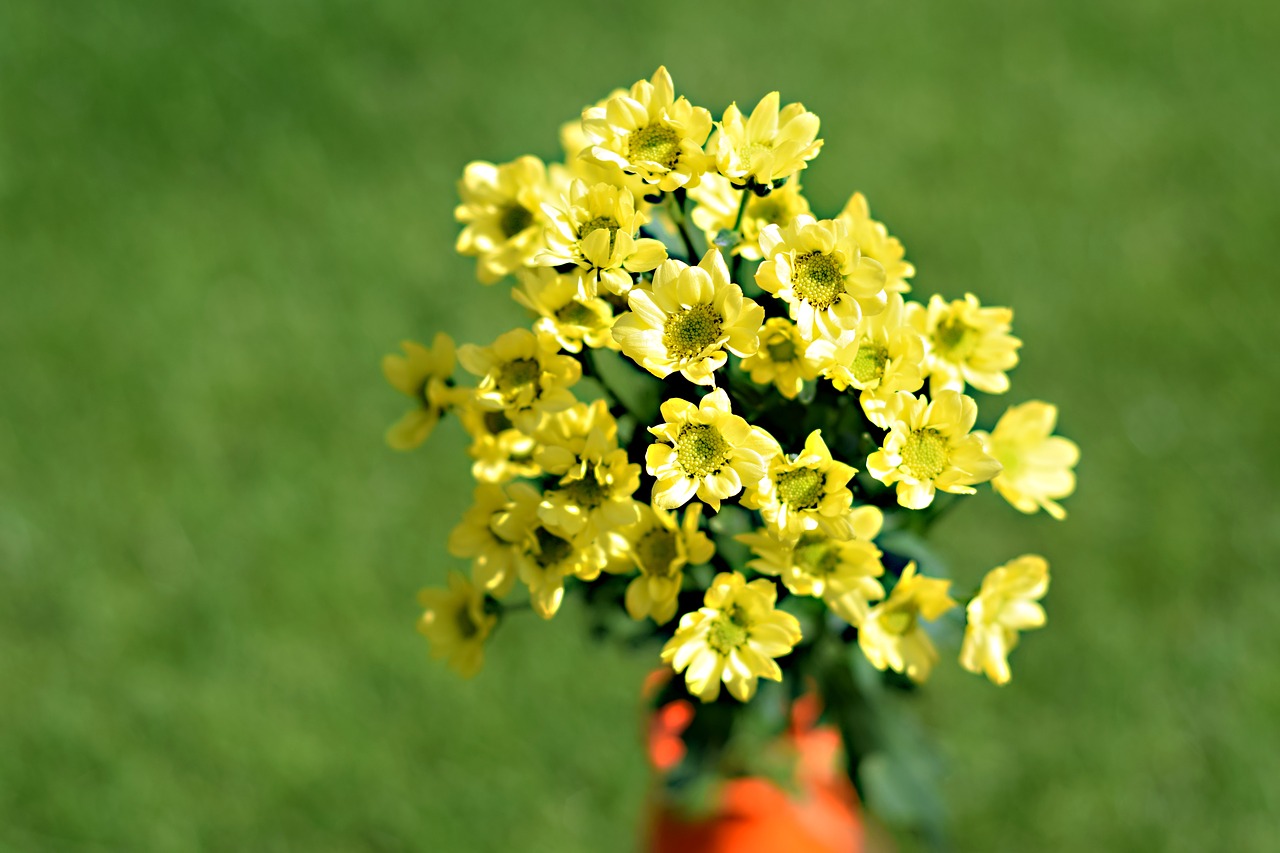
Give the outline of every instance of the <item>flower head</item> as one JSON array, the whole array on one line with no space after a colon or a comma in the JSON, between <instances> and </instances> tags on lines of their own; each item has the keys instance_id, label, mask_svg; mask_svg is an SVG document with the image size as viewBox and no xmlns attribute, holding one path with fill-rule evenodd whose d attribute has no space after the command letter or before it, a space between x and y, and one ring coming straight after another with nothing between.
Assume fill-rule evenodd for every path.
<instances>
[{"instance_id":1,"label":"flower head","mask_svg":"<svg viewBox=\"0 0 1280 853\"><path fill-rule=\"evenodd\" d=\"M566 409L576 401L570 389L581 378L581 365L572 357L558 354L558 347L554 340L545 336L538 336L526 329L515 329L502 335L488 348L469 344L459 348L458 357L466 370L482 378L475 392L476 405L486 410L503 412L517 428L532 435L548 414Z\"/></svg>"},{"instance_id":2,"label":"flower head","mask_svg":"<svg viewBox=\"0 0 1280 853\"><path fill-rule=\"evenodd\" d=\"M591 348L616 347L610 332L614 318L612 306L602 298L579 298L580 283L579 276L560 274L549 268L542 267L521 271L519 275L520 286L512 290L514 299L539 316L533 326L535 333L553 337L561 348L572 353L580 352L584 345Z\"/></svg>"},{"instance_id":3,"label":"flower head","mask_svg":"<svg viewBox=\"0 0 1280 853\"><path fill-rule=\"evenodd\" d=\"M850 517L852 494L847 485L857 471L851 466L834 460L819 430L813 430L806 439L803 451L791 459L778 451L772 457L767 475L748 491L742 502L744 506L760 511L766 522L782 536L792 538L806 532L821 531L824 535L847 539L854 534Z\"/></svg>"},{"instance_id":4,"label":"flower head","mask_svg":"<svg viewBox=\"0 0 1280 853\"><path fill-rule=\"evenodd\" d=\"M918 619L934 620L958 604L948 594L950 582L917 575L915 563L908 563L887 600L871 608L859 627L859 644L868 660L879 670L889 668L921 683L926 680L938 658L938 653L920 624Z\"/></svg>"},{"instance_id":5,"label":"flower head","mask_svg":"<svg viewBox=\"0 0 1280 853\"><path fill-rule=\"evenodd\" d=\"M510 419L501 411L481 407L476 402L475 393L471 392L462 397L458 407L459 419L473 440L466 453L473 459L472 475L480 483L505 483L517 477L537 477L543 472L534 459L536 443L532 437L516 428Z\"/></svg>"},{"instance_id":6,"label":"flower head","mask_svg":"<svg viewBox=\"0 0 1280 853\"><path fill-rule=\"evenodd\" d=\"M914 276L915 270L913 265L904 260L904 248L898 239L889 235L885 225L871 218L866 198L859 192L854 192L837 219L846 223L850 234L859 245L864 255L878 262L884 267L886 275L886 291L893 293L905 293L910 291L910 286L906 280Z\"/></svg>"},{"instance_id":7,"label":"flower head","mask_svg":"<svg viewBox=\"0 0 1280 853\"><path fill-rule=\"evenodd\" d=\"M759 347L755 354L743 359L741 366L756 384L772 384L785 399L795 399L800 393L805 382L816 380L819 369L819 362L808 355L809 342L801 336L797 327L785 318L775 317L766 320L759 336Z\"/></svg>"},{"instance_id":8,"label":"flower head","mask_svg":"<svg viewBox=\"0 0 1280 853\"><path fill-rule=\"evenodd\" d=\"M623 448L601 452L587 452L580 463L562 477L556 486L544 492L538 514L548 525L574 535L584 532L597 537L635 522L640 516L641 505L631 498L640 485L640 465L629 462L627 453Z\"/></svg>"},{"instance_id":9,"label":"flower head","mask_svg":"<svg viewBox=\"0 0 1280 853\"><path fill-rule=\"evenodd\" d=\"M468 164L458 185L461 204L455 209L455 217L465 225L457 240L456 249L460 254L477 257L477 276L482 283L491 284L529 263L542 248L546 219L541 207L550 192L545 166L537 157L523 156L512 162L499 165L481 161Z\"/></svg>"},{"instance_id":10,"label":"flower head","mask_svg":"<svg viewBox=\"0 0 1280 853\"><path fill-rule=\"evenodd\" d=\"M794 616L775 609L776 587L766 578L747 583L740 573L717 574L704 598L704 607L681 617L678 629L662 650L662 660L678 672L684 671L688 690L706 703L718 697L722 681L734 697L745 702L754 696L760 676L780 682L781 671L774 659L789 654L801 638L800 625Z\"/></svg>"},{"instance_id":11,"label":"flower head","mask_svg":"<svg viewBox=\"0 0 1280 853\"><path fill-rule=\"evenodd\" d=\"M1018 642L1018 632L1044 626L1046 619L1044 611L1038 602L1047 592L1049 581L1048 564L1041 556L1025 555L990 571L984 579L979 594L971 600L967 608L968 621L960 655L960 662L965 669L974 673L985 673L992 682L1002 685L1011 679L1007 656Z\"/></svg>"},{"instance_id":12,"label":"flower head","mask_svg":"<svg viewBox=\"0 0 1280 853\"><path fill-rule=\"evenodd\" d=\"M478 672L483 663L484 643L496 624L497 616L485 612L485 597L482 590L469 582L459 572L449 572L448 589L428 588L419 592L419 602L426 609L418 622L418 629L430 643L432 658L447 659L448 665L464 677L470 678Z\"/></svg>"},{"instance_id":13,"label":"flower head","mask_svg":"<svg viewBox=\"0 0 1280 853\"><path fill-rule=\"evenodd\" d=\"M684 565L705 563L713 556L715 548L709 537L698 529L702 513L702 504L693 503L685 511L682 523L676 513L645 506L640 520L621 532L628 554L640 572L628 585L625 596L625 606L632 619L640 620L649 615L659 625L667 623L676 613L678 595L684 580L683 571Z\"/></svg>"},{"instance_id":14,"label":"flower head","mask_svg":"<svg viewBox=\"0 0 1280 853\"><path fill-rule=\"evenodd\" d=\"M390 354L383 357L382 368L385 376L391 385L414 400L415 406L387 430L386 439L389 446L397 450L408 450L418 446L430 435L445 410L456 402L457 396L447 384L455 365L455 352L453 340L446 334L438 333L431 349L410 341L402 342L403 356Z\"/></svg>"},{"instance_id":15,"label":"flower head","mask_svg":"<svg viewBox=\"0 0 1280 853\"><path fill-rule=\"evenodd\" d=\"M513 544L496 533L493 524L498 515L506 511L512 504L505 490L499 485L482 483L475 489L473 506L465 513L462 521L451 532L448 542L448 550L454 556L472 559L472 581L497 598L504 598L509 592L516 578L513 560ZM530 488L522 483L521 488Z\"/></svg>"},{"instance_id":16,"label":"flower head","mask_svg":"<svg viewBox=\"0 0 1280 853\"><path fill-rule=\"evenodd\" d=\"M926 361L930 379L930 393L935 395L942 390L963 391L966 384L988 393L1005 393L1010 386L1006 372L1017 365L1021 341L1011 335L1012 309L999 307L983 308L975 296L967 293L964 299L947 302L935 293L926 307L911 303L908 319L926 339L928 346Z\"/></svg>"},{"instance_id":17,"label":"flower head","mask_svg":"<svg viewBox=\"0 0 1280 853\"><path fill-rule=\"evenodd\" d=\"M796 102L779 109L780 97L778 92L771 92L758 103L749 118L745 119L735 103L725 110L715 142L717 169L739 187L752 183L762 186L785 180L806 167L808 161L816 157L823 143L816 138L819 128L819 118Z\"/></svg>"},{"instance_id":18,"label":"flower head","mask_svg":"<svg viewBox=\"0 0 1280 853\"><path fill-rule=\"evenodd\" d=\"M1004 467L991 482L996 491L1018 510L1030 514L1042 508L1054 518L1060 520L1066 517L1066 511L1054 500L1069 496L1075 490L1075 476L1073 470L1081 452L1075 443L1063 437L1052 435L1057 419L1057 407L1040 401L1031 401L1008 409L989 435L981 432L974 433L985 440L988 450Z\"/></svg>"}]
</instances>

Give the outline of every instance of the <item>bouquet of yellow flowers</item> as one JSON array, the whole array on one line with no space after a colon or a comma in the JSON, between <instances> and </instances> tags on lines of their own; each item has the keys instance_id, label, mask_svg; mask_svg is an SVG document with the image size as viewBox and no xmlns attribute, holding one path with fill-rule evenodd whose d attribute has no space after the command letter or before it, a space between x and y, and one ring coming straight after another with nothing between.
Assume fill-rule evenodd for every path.
<instances>
[{"instance_id":1,"label":"bouquet of yellow flowers","mask_svg":"<svg viewBox=\"0 0 1280 853\"><path fill-rule=\"evenodd\" d=\"M772 92L747 115L731 104L720 121L676 92L664 67L649 79L615 92L562 129L563 164L528 156L503 164L471 162L460 181L458 252L473 258L483 285L514 277L512 296L529 311L530 325L504 332L489 344L460 346L439 333L430 348L411 342L382 362L386 378L414 404L386 435L392 448L421 445L444 414L456 413L469 434L475 499L448 540L449 553L470 563L469 575L451 572L447 588L423 591L421 628L435 654L469 677L480 668L486 644L510 611L527 609L553 619L566 593L584 596L596 631L651 650L675 674L664 690L708 703L688 737L718 748L694 749L675 786L725 767L732 727L750 731L749 715L776 720L795 696L816 691L843 734L852 776L866 792L893 713L875 711L885 687L908 689L928 678L954 619L960 666L1004 685L1019 632L1043 625L1049 566L1043 557L1024 554L989 572L975 593L956 599L950 580L935 576L922 538L935 519L986 482L1019 511L1065 516L1057 501L1073 492L1077 446L1055 434L1056 407L1036 400L1009 407L989 431L978 431L979 407L971 393L1004 394L1020 354L1010 308L982 306L977 297L908 301L915 269L858 192L833 219L813 216L799 177L822 148L818 116ZM472 380L455 383L455 360Z\"/></svg>"}]
</instances>

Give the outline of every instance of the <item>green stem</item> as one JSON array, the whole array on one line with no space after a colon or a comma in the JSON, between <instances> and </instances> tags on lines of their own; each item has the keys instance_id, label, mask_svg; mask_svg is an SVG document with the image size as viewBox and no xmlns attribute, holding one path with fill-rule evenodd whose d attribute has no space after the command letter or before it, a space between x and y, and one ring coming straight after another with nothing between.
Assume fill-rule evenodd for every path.
<instances>
[{"instance_id":1,"label":"green stem","mask_svg":"<svg viewBox=\"0 0 1280 853\"><path fill-rule=\"evenodd\" d=\"M684 200L677 201L673 192L664 195L664 201L682 239L687 253L687 262L691 265L696 265L698 258L691 236L688 230L684 209Z\"/></svg>"},{"instance_id":2,"label":"green stem","mask_svg":"<svg viewBox=\"0 0 1280 853\"><path fill-rule=\"evenodd\" d=\"M741 227L745 212L751 193L746 187L741 190L741 198L732 231L737 235L735 246L729 248L730 256L730 280L735 281L741 260L741 253L734 254L732 250L742 242Z\"/></svg>"}]
</instances>

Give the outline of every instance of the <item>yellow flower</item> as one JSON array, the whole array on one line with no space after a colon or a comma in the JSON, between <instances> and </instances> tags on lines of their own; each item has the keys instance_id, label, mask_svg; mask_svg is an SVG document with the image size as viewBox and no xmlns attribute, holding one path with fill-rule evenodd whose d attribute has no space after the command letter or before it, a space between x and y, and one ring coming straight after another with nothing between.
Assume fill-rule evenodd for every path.
<instances>
[{"instance_id":1,"label":"yellow flower","mask_svg":"<svg viewBox=\"0 0 1280 853\"><path fill-rule=\"evenodd\" d=\"M730 282L728 269L719 251L712 247L695 268L677 260L666 260L655 273L651 289L634 288L627 297L631 311L620 316L613 327L613 336L624 353L657 377L664 378L676 370L694 384L715 385L714 372L727 362L726 349L740 357L756 352L764 310L755 301L744 297L739 286Z\"/></svg>"},{"instance_id":2,"label":"yellow flower","mask_svg":"<svg viewBox=\"0 0 1280 853\"><path fill-rule=\"evenodd\" d=\"M571 120L561 125L559 136L565 162L559 174L563 175L566 189L569 181L575 178L583 181L590 186L601 182L628 189L635 199L637 209L645 210L648 206L643 197L650 189L640 176L623 172L617 162L602 162L592 159L589 150L592 146L590 138L584 129L581 115ZM584 112L591 109L604 110L610 99L628 95L627 90L619 88L611 92L605 99L585 108Z\"/></svg>"},{"instance_id":3,"label":"yellow flower","mask_svg":"<svg viewBox=\"0 0 1280 853\"><path fill-rule=\"evenodd\" d=\"M714 168L714 159L701 149L712 127L711 115L706 109L692 106L685 97L675 98L672 80L665 67L659 67L651 81L637 81L629 92L609 99L603 106L584 110L582 123L590 148L583 154L599 162L617 164L624 172L638 175L647 183L669 192L681 187L695 187L702 174Z\"/></svg>"},{"instance_id":4,"label":"yellow flower","mask_svg":"<svg viewBox=\"0 0 1280 853\"><path fill-rule=\"evenodd\" d=\"M846 223L850 234L860 247L864 255L878 262L884 267L886 275L886 290L891 293L906 293L911 289L906 279L914 277L915 267L904 259L904 248L899 240L889 235L885 225L871 218L866 198L859 192L854 192L837 219Z\"/></svg>"},{"instance_id":5,"label":"yellow flower","mask_svg":"<svg viewBox=\"0 0 1280 853\"><path fill-rule=\"evenodd\" d=\"M803 451L793 459L788 459L779 449L770 460L769 474L748 490L742 501L743 506L759 510L766 522L782 536L794 538L806 532L819 531L825 535L843 539L854 535L850 515L853 495L847 486L857 469L833 459L821 435L821 430L814 430L807 436Z\"/></svg>"},{"instance_id":6,"label":"yellow flower","mask_svg":"<svg viewBox=\"0 0 1280 853\"><path fill-rule=\"evenodd\" d=\"M1049 582L1048 565L1045 559L1036 555L1024 555L989 572L984 579L979 594L971 600L967 608L968 621L960 655L961 666L976 674L985 673L992 682L1003 686L1011 677L1007 656L1017 644L1018 632L1041 627L1046 621L1044 609L1036 602L1046 594Z\"/></svg>"},{"instance_id":7,"label":"yellow flower","mask_svg":"<svg viewBox=\"0 0 1280 853\"><path fill-rule=\"evenodd\" d=\"M785 180L806 167L808 161L816 157L822 146L822 140L816 139L820 120L800 103L792 103L779 110L780 94L775 91L762 98L748 119L744 119L735 102L723 114L716 140L717 169L739 187L752 183L762 186Z\"/></svg>"},{"instance_id":8,"label":"yellow flower","mask_svg":"<svg viewBox=\"0 0 1280 853\"><path fill-rule=\"evenodd\" d=\"M932 296L927 307L911 302L908 311L909 320L929 343L926 361L930 377L930 393L935 395L942 390L964 391L965 383L987 393L1005 393L1010 386L1006 372L1016 366L1021 341L1011 335L1012 309L1000 307L982 308L975 295L966 294L965 298L948 303L937 295Z\"/></svg>"},{"instance_id":9,"label":"yellow flower","mask_svg":"<svg viewBox=\"0 0 1280 853\"><path fill-rule=\"evenodd\" d=\"M559 274L550 268L543 267L519 272L520 286L512 291L514 299L540 316L533 326L536 334L552 336L565 351L579 353L584 345L594 348L616 348L610 331L613 323L613 310L607 301L597 298L579 298L579 280L577 276Z\"/></svg>"},{"instance_id":10,"label":"yellow flower","mask_svg":"<svg viewBox=\"0 0 1280 853\"><path fill-rule=\"evenodd\" d=\"M539 509L539 515L547 525L575 536L583 532L596 537L639 520L641 504L631 498L640 485L640 465L629 462L626 450L619 449L586 456L581 464L561 478L557 487L545 491Z\"/></svg>"},{"instance_id":11,"label":"yellow flower","mask_svg":"<svg viewBox=\"0 0 1280 853\"><path fill-rule=\"evenodd\" d=\"M546 204L543 209L549 220L546 236L547 249L537 256L537 263L549 266L575 265L578 269L580 295L584 300L596 297L600 288L623 296L633 287L632 273L654 270L667 256L665 246L660 240L636 237L638 231L648 220L648 216L636 210L633 196L628 190L604 183L589 186L575 179L558 206Z\"/></svg>"},{"instance_id":12,"label":"yellow flower","mask_svg":"<svg viewBox=\"0 0 1280 853\"><path fill-rule=\"evenodd\" d=\"M481 483L474 491L474 503L451 533L448 542L449 553L458 557L472 559L472 581L497 598L503 598L509 593L516 577L513 560L513 545L495 532L492 525L498 515L506 511L511 503L502 486ZM524 484L516 484L513 488L531 488Z\"/></svg>"},{"instance_id":13,"label":"yellow flower","mask_svg":"<svg viewBox=\"0 0 1280 853\"><path fill-rule=\"evenodd\" d=\"M920 334L906 322L904 301L899 293L889 295L886 310L880 314L864 318L853 337L839 343L824 339L813 342L806 353L839 391L851 386L860 390L860 402L868 420L881 429L887 428L889 411L894 407L897 391L919 391L924 381L925 343Z\"/></svg>"},{"instance_id":14,"label":"yellow flower","mask_svg":"<svg viewBox=\"0 0 1280 853\"><path fill-rule=\"evenodd\" d=\"M919 623L919 619L934 620L958 604L948 594L950 581L927 578L916 574L915 562L908 564L887 600L871 608L859 627L859 644L868 660L879 670L888 668L906 675L919 684L926 680L938 658L938 654L932 642Z\"/></svg>"},{"instance_id":15,"label":"yellow flower","mask_svg":"<svg viewBox=\"0 0 1280 853\"><path fill-rule=\"evenodd\" d=\"M598 399L589 403L577 403L571 407L548 418L538 433L539 444L535 458L548 474L560 476L585 470L588 458L597 458L617 448L617 423L604 400Z\"/></svg>"},{"instance_id":16,"label":"yellow flower","mask_svg":"<svg viewBox=\"0 0 1280 853\"><path fill-rule=\"evenodd\" d=\"M889 415L889 430L880 449L869 455L866 468L870 474L887 485L896 484L898 504L911 509L923 509L933 501L935 489L957 494L971 494L975 492L971 485L992 479L1000 470L1000 463L988 454L980 437L970 433L977 416L976 402L954 391L942 391L932 403L927 397L903 392L899 395L900 407Z\"/></svg>"},{"instance_id":17,"label":"yellow flower","mask_svg":"<svg viewBox=\"0 0 1280 853\"><path fill-rule=\"evenodd\" d=\"M784 538L771 528L739 535L735 539L749 546L758 557L746 565L763 574L778 576L793 594L821 598L833 612L854 626L861 624L869 609L869 602L884 598L884 589L876 578L884 573L880 551L870 540L879 532L882 516L877 508L866 506L854 510L863 536L842 540L815 533L803 533L798 539Z\"/></svg>"},{"instance_id":18,"label":"yellow flower","mask_svg":"<svg viewBox=\"0 0 1280 853\"><path fill-rule=\"evenodd\" d=\"M581 365L572 357L558 354L558 346L552 338L536 336L527 329L515 329L502 335L488 348L469 344L459 348L458 357L466 370L482 378L475 392L476 406L491 411L502 411L519 430L532 435L547 414L563 410L577 402L569 389L581 378Z\"/></svg>"},{"instance_id":19,"label":"yellow flower","mask_svg":"<svg viewBox=\"0 0 1280 853\"><path fill-rule=\"evenodd\" d=\"M627 553L641 573L628 584L625 596L625 606L630 617L638 621L649 615L659 625L666 623L675 615L685 564L703 564L712 558L716 548L708 537L698 529L702 513L702 504L693 503L686 510L681 524L676 514L645 505L640 521L621 533L627 545Z\"/></svg>"},{"instance_id":20,"label":"yellow flower","mask_svg":"<svg viewBox=\"0 0 1280 853\"><path fill-rule=\"evenodd\" d=\"M385 377L393 387L412 398L417 405L389 428L385 438L389 446L397 450L408 450L420 445L434 429L442 413L455 402L456 394L447 384L455 365L454 343L448 335L439 332L435 338L431 349L410 341L401 342L405 356L390 354L383 357L382 366Z\"/></svg>"},{"instance_id":21,"label":"yellow flower","mask_svg":"<svg viewBox=\"0 0 1280 853\"><path fill-rule=\"evenodd\" d=\"M536 444L533 438L517 429L503 412L483 408L477 405L474 393L468 393L459 406L459 419L473 440L467 451L473 461L472 475L480 483L505 483L517 477L537 477L543 472L534 459Z\"/></svg>"},{"instance_id":22,"label":"yellow flower","mask_svg":"<svg viewBox=\"0 0 1280 853\"><path fill-rule=\"evenodd\" d=\"M455 210L455 218L465 225L457 240L456 249L460 254L477 257L477 276L483 284L492 284L530 262L543 246L543 233L547 222L541 207L549 193L546 170L541 160L532 156L523 156L509 163L498 165L481 161L468 164L458 185L461 203Z\"/></svg>"},{"instance_id":23,"label":"yellow flower","mask_svg":"<svg viewBox=\"0 0 1280 853\"><path fill-rule=\"evenodd\" d=\"M815 380L818 374L819 363L807 355L808 342L801 337L798 328L787 319L774 317L766 320L759 336L759 348L756 353L744 359L741 364L743 370L749 373L750 379L757 384L773 384L783 397L793 400L801 392L804 382Z\"/></svg>"},{"instance_id":24,"label":"yellow flower","mask_svg":"<svg viewBox=\"0 0 1280 853\"><path fill-rule=\"evenodd\" d=\"M743 191L750 193L739 229L741 241L731 249L731 253L756 262L762 258L759 242L760 231L769 225L788 226L798 215L810 213L810 205L802 194L798 178L764 196L759 196L748 190L736 189L727 178L715 173L707 173L698 187L689 191L689 198L695 202L691 216L694 223L706 236L707 244L711 245L719 232L734 229Z\"/></svg>"},{"instance_id":25,"label":"yellow flower","mask_svg":"<svg viewBox=\"0 0 1280 853\"><path fill-rule=\"evenodd\" d=\"M669 509L683 505L695 496L718 512L721 501L742 492L744 483L753 487L764 476L767 459L777 452L777 442L763 430L749 425L743 418L732 414L729 398L722 388L701 397L699 404L677 399L665 400L660 410L665 422L648 430L659 439L646 451L646 471L657 479L653 489L653 505Z\"/></svg>"},{"instance_id":26,"label":"yellow flower","mask_svg":"<svg viewBox=\"0 0 1280 853\"><path fill-rule=\"evenodd\" d=\"M734 697L745 703L753 697L760 677L781 681L781 671L774 659L789 654L801 638L800 625L794 616L775 609L776 586L765 578L747 583L741 573L718 573L704 597L704 608L684 615L675 634L663 648L661 656L677 673L684 672L688 691L705 702L716 700L722 681Z\"/></svg>"},{"instance_id":27,"label":"yellow flower","mask_svg":"<svg viewBox=\"0 0 1280 853\"><path fill-rule=\"evenodd\" d=\"M844 224L833 220L818 221L806 214L796 217L784 230L771 224L760 233L760 246L764 259L756 273L756 282L761 288L788 303L791 316L806 339L812 340L822 336L836 341L852 335L863 316L880 313L886 306L884 270L879 263L862 255L857 244L851 239Z\"/></svg>"},{"instance_id":28,"label":"yellow flower","mask_svg":"<svg viewBox=\"0 0 1280 853\"><path fill-rule=\"evenodd\" d=\"M470 678L479 671L483 663L484 643L496 624L497 616L485 612L485 597L483 591L466 580L459 572L449 572L448 589L428 588L419 592L419 602L426 609L418 622L418 629L430 643L432 658L447 659L448 665L464 677Z\"/></svg>"},{"instance_id":29,"label":"yellow flower","mask_svg":"<svg viewBox=\"0 0 1280 853\"><path fill-rule=\"evenodd\" d=\"M1042 508L1058 521L1064 519L1067 513L1054 499L1068 497L1075 489L1074 467L1079 459L1079 447L1069 439L1052 435L1057 419L1057 407L1040 401L1031 401L1007 409L990 435L980 432L974 434L983 438L990 453L1003 465L1003 469L992 481L993 486L1009 503L1022 512L1030 514Z\"/></svg>"}]
</instances>

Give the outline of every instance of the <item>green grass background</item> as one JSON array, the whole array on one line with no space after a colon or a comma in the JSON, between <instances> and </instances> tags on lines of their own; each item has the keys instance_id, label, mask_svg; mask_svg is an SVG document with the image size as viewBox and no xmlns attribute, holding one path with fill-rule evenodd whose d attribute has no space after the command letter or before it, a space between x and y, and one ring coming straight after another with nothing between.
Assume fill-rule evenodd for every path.
<instances>
[{"instance_id":1,"label":"green grass background","mask_svg":"<svg viewBox=\"0 0 1280 853\"><path fill-rule=\"evenodd\" d=\"M556 128L588 102L667 63L680 90L715 112L777 88L821 115L826 147L805 178L815 208L829 215L861 188L919 265L916 295L978 293L986 303L1013 305L1025 347L1009 401L1052 399L1084 454L1068 523L1020 516L988 493L945 521L936 540L963 581L1026 550L1047 554L1054 569L1049 625L1016 652L1014 684L1001 690L948 664L928 687L927 715L944 744L954 837L960 850L1274 850L1280 818L1279 568L1276 236L1280 225L1275 3L1176 0L1042 4L911 2L559 5L267 0L10 0L0 11L0 850L258 850L605 851L632 847L647 781L638 740L638 682L653 662L589 644L573 607L550 625L512 619L492 646L484 674L465 684L431 661L414 629L416 588L445 578L444 539L470 495L461 429L448 423L421 453L394 455L380 441L403 402L380 378L377 359L404 337L488 341L521 317L503 290L473 284L471 262L453 255L455 181L467 160L556 155Z\"/></svg>"}]
</instances>

